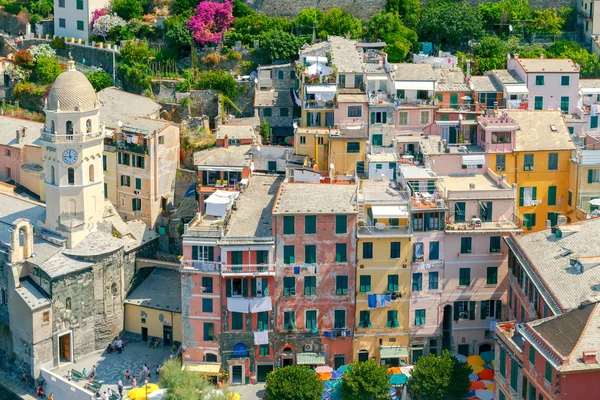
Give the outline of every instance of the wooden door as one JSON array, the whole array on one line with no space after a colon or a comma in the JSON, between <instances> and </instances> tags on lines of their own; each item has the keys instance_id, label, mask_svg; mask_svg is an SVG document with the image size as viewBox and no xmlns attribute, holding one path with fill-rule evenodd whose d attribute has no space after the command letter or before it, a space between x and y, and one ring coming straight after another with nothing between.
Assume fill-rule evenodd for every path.
<instances>
[{"instance_id":1,"label":"wooden door","mask_svg":"<svg viewBox=\"0 0 600 400\"><path fill-rule=\"evenodd\" d=\"M61 358L69 362L71 361L71 345L70 340L71 336L70 334L66 334L62 336L61 336L59 341L59 345L60 349L59 348L60 358Z\"/></svg>"}]
</instances>

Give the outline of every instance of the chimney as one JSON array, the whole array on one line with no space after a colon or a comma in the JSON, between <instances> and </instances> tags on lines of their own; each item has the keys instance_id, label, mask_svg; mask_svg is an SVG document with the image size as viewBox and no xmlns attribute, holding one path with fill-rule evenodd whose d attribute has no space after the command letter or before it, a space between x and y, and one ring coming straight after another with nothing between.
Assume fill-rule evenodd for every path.
<instances>
[{"instance_id":1,"label":"chimney","mask_svg":"<svg viewBox=\"0 0 600 400\"><path fill-rule=\"evenodd\" d=\"M475 188L475 183L469 183L469 188L470 190L474 190Z\"/></svg>"},{"instance_id":2,"label":"chimney","mask_svg":"<svg viewBox=\"0 0 600 400\"><path fill-rule=\"evenodd\" d=\"M18 129L16 131L16 140L17 144L20 144L21 142L21 131L22 130Z\"/></svg>"},{"instance_id":3,"label":"chimney","mask_svg":"<svg viewBox=\"0 0 600 400\"><path fill-rule=\"evenodd\" d=\"M224 142L223 146L224 148L228 148L229 147L228 140L228 136L226 133L224 137Z\"/></svg>"},{"instance_id":4,"label":"chimney","mask_svg":"<svg viewBox=\"0 0 600 400\"><path fill-rule=\"evenodd\" d=\"M25 127L20 128L22 129L22 138L24 138L26 136L27 128Z\"/></svg>"},{"instance_id":5,"label":"chimney","mask_svg":"<svg viewBox=\"0 0 600 400\"><path fill-rule=\"evenodd\" d=\"M587 350L583 351L583 360L585 364L593 364L597 363L597 351L595 350Z\"/></svg>"}]
</instances>

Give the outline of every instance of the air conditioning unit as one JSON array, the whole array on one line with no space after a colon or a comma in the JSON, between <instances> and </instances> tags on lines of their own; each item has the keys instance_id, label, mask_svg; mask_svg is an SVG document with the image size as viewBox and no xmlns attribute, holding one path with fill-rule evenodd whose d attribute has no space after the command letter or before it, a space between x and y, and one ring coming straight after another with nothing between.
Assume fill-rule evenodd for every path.
<instances>
[{"instance_id":1,"label":"air conditioning unit","mask_svg":"<svg viewBox=\"0 0 600 400\"><path fill-rule=\"evenodd\" d=\"M134 190L134 194L136 195L140 195L141 191L137 190Z\"/></svg>"},{"instance_id":2,"label":"air conditioning unit","mask_svg":"<svg viewBox=\"0 0 600 400\"><path fill-rule=\"evenodd\" d=\"M504 171L504 167L500 166L496 166L496 171L499 172Z\"/></svg>"},{"instance_id":3,"label":"air conditioning unit","mask_svg":"<svg viewBox=\"0 0 600 400\"><path fill-rule=\"evenodd\" d=\"M303 350L306 352L310 352L313 351L313 345L311 344L306 344L303 346Z\"/></svg>"},{"instance_id":4,"label":"air conditioning unit","mask_svg":"<svg viewBox=\"0 0 600 400\"><path fill-rule=\"evenodd\" d=\"M445 204L444 206L444 199L436 199L436 208L444 208Z\"/></svg>"}]
</instances>

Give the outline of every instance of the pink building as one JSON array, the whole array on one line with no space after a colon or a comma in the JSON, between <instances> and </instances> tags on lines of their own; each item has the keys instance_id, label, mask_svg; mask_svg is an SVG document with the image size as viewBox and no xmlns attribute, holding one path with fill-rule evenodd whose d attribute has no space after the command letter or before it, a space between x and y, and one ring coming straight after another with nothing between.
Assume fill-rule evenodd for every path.
<instances>
[{"instance_id":1,"label":"pink building","mask_svg":"<svg viewBox=\"0 0 600 400\"><path fill-rule=\"evenodd\" d=\"M356 234L353 228L357 222L357 211L355 201L356 186L344 184L324 184L284 183L279 192L273 212L273 228L276 241L277 267L278 271L275 295L277 299L276 330L279 334L275 351L283 366L295 364L304 365L318 365L327 364L335 368L350 362L352 358L352 336L354 324L356 241Z\"/></svg>"}]
</instances>

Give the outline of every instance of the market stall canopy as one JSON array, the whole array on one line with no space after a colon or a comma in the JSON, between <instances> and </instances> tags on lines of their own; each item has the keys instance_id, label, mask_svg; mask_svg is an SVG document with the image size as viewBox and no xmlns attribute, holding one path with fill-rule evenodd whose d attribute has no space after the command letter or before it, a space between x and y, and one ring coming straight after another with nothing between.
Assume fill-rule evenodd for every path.
<instances>
[{"instance_id":1,"label":"market stall canopy","mask_svg":"<svg viewBox=\"0 0 600 400\"><path fill-rule=\"evenodd\" d=\"M391 346L389 347L382 347L380 351L380 358L404 358L408 357L408 349L407 347L395 346Z\"/></svg>"},{"instance_id":2,"label":"market stall canopy","mask_svg":"<svg viewBox=\"0 0 600 400\"><path fill-rule=\"evenodd\" d=\"M192 364L184 366L185 371L197 373L201 375L212 376L217 376L220 371L220 364L216 363L199 363L197 364Z\"/></svg>"},{"instance_id":3,"label":"market stall canopy","mask_svg":"<svg viewBox=\"0 0 600 400\"><path fill-rule=\"evenodd\" d=\"M325 357L324 355L320 355L316 353L300 353L296 354L296 363L299 365L324 365L325 363Z\"/></svg>"}]
</instances>

